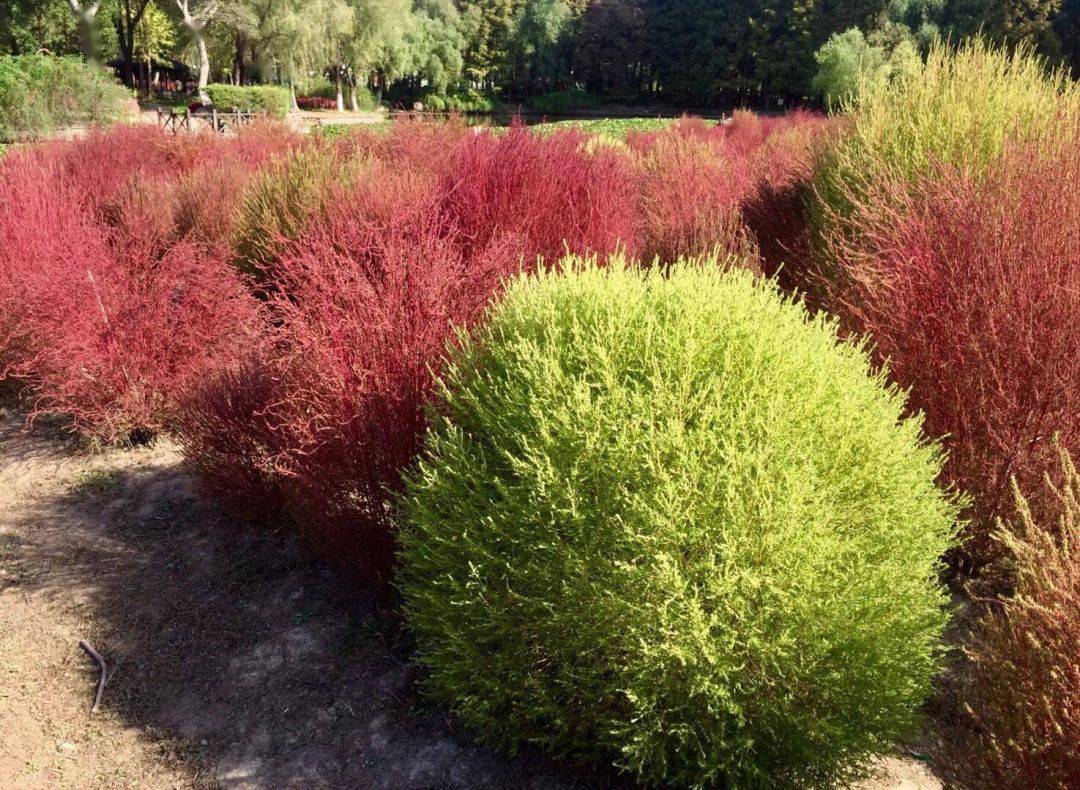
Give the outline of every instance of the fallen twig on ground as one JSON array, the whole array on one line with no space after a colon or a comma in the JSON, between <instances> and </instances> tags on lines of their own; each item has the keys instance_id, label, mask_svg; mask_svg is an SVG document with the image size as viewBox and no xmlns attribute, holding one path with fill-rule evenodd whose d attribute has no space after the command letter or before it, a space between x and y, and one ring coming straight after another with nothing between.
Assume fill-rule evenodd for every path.
<instances>
[{"instance_id":1,"label":"fallen twig on ground","mask_svg":"<svg viewBox=\"0 0 1080 790\"><path fill-rule=\"evenodd\" d=\"M103 658L89 643L84 640L80 640L79 645L92 659L96 661L100 668L100 675L96 691L94 702L90 712L94 713L98 712L107 677L107 665Z\"/></svg>"}]
</instances>

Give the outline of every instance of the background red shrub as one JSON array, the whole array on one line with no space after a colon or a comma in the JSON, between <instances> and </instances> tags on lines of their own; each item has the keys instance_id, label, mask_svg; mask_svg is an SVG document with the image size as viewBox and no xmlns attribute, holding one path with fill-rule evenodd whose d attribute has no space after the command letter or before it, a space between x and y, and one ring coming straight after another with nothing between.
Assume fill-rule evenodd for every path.
<instances>
[{"instance_id":1,"label":"background red shrub","mask_svg":"<svg viewBox=\"0 0 1080 790\"><path fill-rule=\"evenodd\" d=\"M296 101L299 109L307 111L331 111L337 109L337 103L335 99L321 96L297 96Z\"/></svg>"},{"instance_id":2,"label":"background red shrub","mask_svg":"<svg viewBox=\"0 0 1080 790\"><path fill-rule=\"evenodd\" d=\"M663 262L671 262L686 256L706 254L717 248L726 253L743 252L751 242L740 211L752 184L747 160L725 157L723 152L697 137L674 133L660 136L641 157L642 257L647 261L657 257Z\"/></svg>"},{"instance_id":3,"label":"background red shrub","mask_svg":"<svg viewBox=\"0 0 1080 790\"><path fill-rule=\"evenodd\" d=\"M254 301L228 267L188 242L179 242L159 258L146 257L143 250L126 247L123 255L105 254L84 263L69 279L57 279L57 287L23 325L35 342L34 355L12 366L15 375L30 385L35 394L34 413L53 412L69 416L77 430L105 441L116 441L157 432L168 426L176 398L215 362L237 353L249 343L257 311ZM84 249L96 243L88 237Z\"/></svg>"},{"instance_id":4,"label":"background red shrub","mask_svg":"<svg viewBox=\"0 0 1080 790\"><path fill-rule=\"evenodd\" d=\"M988 537L995 518L1010 501L1010 479L1015 476L1024 491L1035 491L1045 469L1051 438L1059 431L1063 447L1074 454L1080 445L1080 254L1080 136L1073 135L1046 151L1044 146L1013 146L982 180L943 166L916 184L883 185L879 198L862 202L846 217L855 234L831 239L833 255L841 267L839 277L826 284L830 301L851 331L871 334L879 361L888 362L893 380L911 390L909 404L925 414L929 434L944 437L948 453L943 482L958 485L973 496L966 561L973 568L991 559L996 551Z\"/></svg>"},{"instance_id":5,"label":"background red shrub","mask_svg":"<svg viewBox=\"0 0 1080 790\"><path fill-rule=\"evenodd\" d=\"M750 245L757 246L766 275L780 275L781 285L790 288L801 287L806 266L808 232L804 206L812 170L813 154L823 137L836 123L816 113L797 111L774 118L737 110L728 123L712 123L685 115L664 131L628 135L627 144L637 153L643 169L642 192L644 219L643 242L647 258L657 254L664 258L707 252L718 245L725 250L739 250Z\"/></svg>"},{"instance_id":6,"label":"background red shrub","mask_svg":"<svg viewBox=\"0 0 1080 790\"><path fill-rule=\"evenodd\" d=\"M474 133L465 140L444 185L444 210L468 251L482 250L494 241L513 246L529 265L539 255L550 264L568 252L605 254L620 248L633 257L638 251L638 206L632 166L625 156L609 146L594 146L587 151L586 136L575 130L540 136L517 124L501 136L486 132Z\"/></svg>"},{"instance_id":7,"label":"background red shrub","mask_svg":"<svg viewBox=\"0 0 1080 790\"><path fill-rule=\"evenodd\" d=\"M51 144L7 160L0 174L0 192L9 208L0 218L0 305L4 335L0 340L6 371L26 386L34 401L34 413L57 412L69 416L75 429L105 441L145 436L168 426L178 397L208 369L240 351L258 329L258 305L223 257L222 240L229 213L229 193L264 158L296 138L272 129L257 129L232 141L200 136L166 136L156 129L120 127L75 141Z\"/></svg>"},{"instance_id":8,"label":"background red shrub","mask_svg":"<svg viewBox=\"0 0 1080 790\"><path fill-rule=\"evenodd\" d=\"M273 521L285 513L288 501L285 484L277 467L281 439L270 413L280 396L272 353L258 343L251 353L214 367L182 397L173 426L186 458L207 492L232 506L244 518Z\"/></svg>"}]
</instances>

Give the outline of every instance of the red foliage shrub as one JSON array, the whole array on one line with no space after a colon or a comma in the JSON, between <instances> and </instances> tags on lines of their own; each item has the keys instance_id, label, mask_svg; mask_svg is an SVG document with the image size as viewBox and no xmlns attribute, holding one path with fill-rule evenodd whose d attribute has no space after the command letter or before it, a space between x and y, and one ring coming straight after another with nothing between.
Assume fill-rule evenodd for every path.
<instances>
[{"instance_id":1,"label":"red foliage shrub","mask_svg":"<svg viewBox=\"0 0 1080 790\"><path fill-rule=\"evenodd\" d=\"M275 463L286 482L290 507L302 532L317 548L375 578L385 578L393 557L392 531L387 506L389 492L397 487L401 469L414 458L424 426L423 404L454 325L465 324L477 317L495 290L502 274L517 262L496 248L463 254L454 229L438 211L438 194L428 178L376 163L370 178L341 193L277 266L276 292L270 304L277 326L274 367L279 394L267 417L280 451Z\"/></svg>"},{"instance_id":2,"label":"red foliage shrub","mask_svg":"<svg viewBox=\"0 0 1080 790\"><path fill-rule=\"evenodd\" d=\"M13 373L31 386L35 394L35 413L54 412L71 416L75 429L108 442L159 431L167 427L177 396L205 373L213 360L237 354L248 342L255 323L256 305L227 267L187 241L178 243L159 259L143 257L143 250L128 248L119 256L89 236L82 249L97 248L95 259L85 258L77 276L60 277L48 303L41 304L24 323L24 330L36 341L33 355L13 365Z\"/></svg>"},{"instance_id":3,"label":"red foliage shrub","mask_svg":"<svg viewBox=\"0 0 1080 790\"><path fill-rule=\"evenodd\" d=\"M1080 534L1080 477L1066 454L1059 488L1049 488L1051 502L1045 526L1037 524L1024 500L1020 497L1020 523L1015 531L997 536L1016 567L1013 596L996 600L964 647L969 663L960 696L963 707L958 738L946 740L940 763L958 787L1015 789L1040 788L1063 790L1080 786Z\"/></svg>"},{"instance_id":4,"label":"red foliage shrub","mask_svg":"<svg viewBox=\"0 0 1080 790\"><path fill-rule=\"evenodd\" d=\"M343 157L358 157L366 159L377 159L385 163L407 167L418 173L426 173L435 178L442 178L448 175L459 155L464 142L477 133L468 127L459 117L452 116L447 122L433 123L403 118L396 119L386 133L378 133L367 130L361 130L350 134L336 141Z\"/></svg>"},{"instance_id":5,"label":"red foliage shrub","mask_svg":"<svg viewBox=\"0 0 1080 790\"><path fill-rule=\"evenodd\" d=\"M12 366L23 363L34 354L40 339L29 330L51 303L64 298L66 288L84 268L84 263L104 259L109 252L84 213L71 209L78 197L74 190L64 188L59 182L59 167L48 155L47 149L29 149L10 153L0 164L0 377L12 374Z\"/></svg>"},{"instance_id":6,"label":"red foliage shrub","mask_svg":"<svg viewBox=\"0 0 1080 790\"><path fill-rule=\"evenodd\" d=\"M791 274L804 268L807 232L803 206L810 179L813 153L820 137L835 124L818 114L798 110L781 117L761 116L738 110L729 123L711 123L685 115L663 132L628 134L627 143L638 155L643 171L642 197L644 202L646 252L664 257L705 252L717 245L730 251L753 243L759 250L767 275L780 273L783 286L801 284Z\"/></svg>"},{"instance_id":7,"label":"red foliage shrub","mask_svg":"<svg viewBox=\"0 0 1080 790\"><path fill-rule=\"evenodd\" d=\"M1071 136L1052 149L1013 146L983 180L942 167L916 184L882 185L879 198L861 201L845 219L855 234L830 240L841 275L826 284L831 304L851 331L872 335L878 359L889 364L892 379L911 391L909 404L925 413L927 433L942 437L949 452L943 478L972 495L970 542L962 549L970 567L991 560L996 550L988 537L995 518L1009 502L1011 478L1015 476L1023 490L1034 491L1044 471L1051 437L1060 431L1062 445L1073 454L1080 448L1080 189L1080 136Z\"/></svg>"},{"instance_id":8,"label":"red foliage shrub","mask_svg":"<svg viewBox=\"0 0 1080 790\"><path fill-rule=\"evenodd\" d=\"M706 254L717 248L725 254L744 251L749 241L741 213L742 204L751 185L749 171L744 160L725 158L707 143L694 137L677 133L659 137L641 159L641 183L643 258L648 261L655 257L664 262L672 262L681 257Z\"/></svg>"},{"instance_id":9,"label":"red foliage shrub","mask_svg":"<svg viewBox=\"0 0 1080 790\"><path fill-rule=\"evenodd\" d=\"M251 353L236 360L232 364L220 365L198 382L182 397L173 426L186 458L207 491L232 506L245 518L273 519L284 513L288 502L286 486L277 467L281 438L276 430L271 411L280 397L272 352L258 344Z\"/></svg>"},{"instance_id":10,"label":"red foliage shrub","mask_svg":"<svg viewBox=\"0 0 1080 790\"><path fill-rule=\"evenodd\" d=\"M335 99L321 96L297 96L296 101L299 109L307 111L331 111L337 109L337 103Z\"/></svg>"},{"instance_id":11,"label":"red foliage shrub","mask_svg":"<svg viewBox=\"0 0 1080 790\"><path fill-rule=\"evenodd\" d=\"M276 157L287 154L301 144L300 138L283 124L267 121L247 126L232 138L206 134L180 135L167 139L173 161L170 170L164 174L137 173L109 207L107 219L130 235L141 236L156 234L164 247L183 237L217 249L229 245L234 229L237 210L246 187L262 166Z\"/></svg>"},{"instance_id":12,"label":"red foliage shrub","mask_svg":"<svg viewBox=\"0 0 1080 790\"><path fill-rule=\"evenodd\" d=\"M539 255L549 264L568 252L606 254L620 247L633 257L639 251L636 190L633 171L626 157L606 145L587 150L585 136L577 131L561 131L548 136L537 135L517 124L503 135L476 133L465 140L444 185L444 209L452 225L459 231L467 252L484 249L494 241L512 246L528 265Z\"/></svg>"},{"instance_id":13,"label":"red foliage shrub","mask_svg":"<svg viewBox=\"0 0 1080 790\"><path fill-rule=\"evenodd\" d=\"M252 138L224 141L196 135L169 137L154 129L120 127L110 133L96 132L81 141L51 144L9 159L0 172L0 193L11 208L0 217L0 237L5 243L0 258L0 307L3 311L0 351L7 373L25 383L35 399L35 413L61 412L71 417L74 428L107 441L159 431L169 423L177 397L214 363L238 353L258 328L258 305L214 247L221 242L217 224L229 210L224 189L210 189L210 184L234 184L258 161L289 138L259 129Z\"/></svg>"}]
</instances>

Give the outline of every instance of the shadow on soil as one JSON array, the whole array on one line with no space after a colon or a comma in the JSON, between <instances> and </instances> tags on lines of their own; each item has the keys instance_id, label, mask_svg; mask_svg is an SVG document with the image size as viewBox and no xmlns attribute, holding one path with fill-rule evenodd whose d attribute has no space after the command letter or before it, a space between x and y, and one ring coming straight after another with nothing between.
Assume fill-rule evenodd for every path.
<instances>
[{"instance_id":1,"label":"shadow on soil","mask_svg":"<svg viewBox=\"0 0 1080 790\"><path fill-rule=\"evenodd\" d=\"M418 670L409 660L409 642L394 618L346 574L318 564L292 538L235 524L198 495L175 450L162 446L87 456L79 448L21 433L21 425L7 418L0 427L0 461L19 466L47 456L64 472L10 509L11 530L0 538L1 584L85 605L88 638L109 661L110 677L102 703L136 727L180 737L190 746L190 758L208 786L285 788L516 788L625 787L618 777L575 772L530 753L509 759L474 743L444 710L424 700L417 690Z\"/></svg>"}]
</instances>

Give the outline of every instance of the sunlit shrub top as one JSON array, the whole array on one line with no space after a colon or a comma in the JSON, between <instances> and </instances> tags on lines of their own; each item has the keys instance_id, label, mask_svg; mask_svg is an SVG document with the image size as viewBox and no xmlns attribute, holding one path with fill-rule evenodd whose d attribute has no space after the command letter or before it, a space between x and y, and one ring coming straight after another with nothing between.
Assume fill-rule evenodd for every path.
<instances>
[{"instance_id":1,"label":"sunlit shrub top","mask_svg":"<svg viewBox=\"0 0 1080 790\"><path fill-rule=\"evenodd\" d=\"M935 670L945 595L934 579L953 532L954 506L933 484L941 462L938 450L922 442L918 420L902 419L903 397L870 369L863 349L838 342L833 328L744 271L723 272L717 261L642 274L614 260L607 271L573 261L570 272L517 280L488 319L451 357L422 459L402 500L402 590L433 692L449 702L480 735L503 746L533 743L555 752L615 762L650 784L751 786L827 784L848 778L908 730Z\"/></svg>"},{"instance_id":2,"label":"sunlit shrub top","mask_svg":"<svg viewBox=\"0 0 1080 790\"><path fill-rule=\"evenodd\" d=\"M843 108L853 120L841 143L831 148L821 163L817 185L821 198L835 209L844 208L845 192L855 189L871 189L881 181L914 179L941 163L980 173L999 156L1010 138L1035 138L1046 135L1080 117L1080 90L1064 71L1050 71L1045 61L1023 46L1010 53L975 38L955 47L940 42L931 48L925 66L890 81L866 80Z\"/></svg>"}]
</instances>

